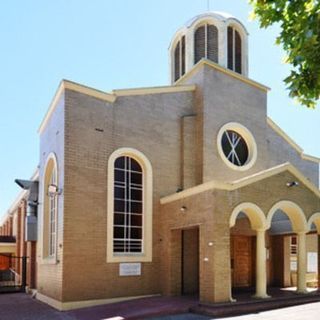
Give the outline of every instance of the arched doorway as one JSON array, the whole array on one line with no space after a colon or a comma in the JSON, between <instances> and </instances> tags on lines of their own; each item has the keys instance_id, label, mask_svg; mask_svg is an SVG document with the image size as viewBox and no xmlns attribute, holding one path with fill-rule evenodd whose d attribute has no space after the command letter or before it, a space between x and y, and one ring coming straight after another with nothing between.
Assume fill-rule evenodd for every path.
<instances>
[{"instance_id":1,"label":"arched doorway","mask_svg":"<svg viewBox=\"0 0 320 320\"><path fill-rule=\"evenodd\" d=\"M265 215L261 209L256 205L252 203L247 202L239 205L233 210L229 220L231 243L231 282L233 288L240 286L249 287L254 284L255 286L255 296L258 298L264 298L268 297L266 290L267 286L266 283L267 279L266 264L265 233L267 224Z\"/></svg>"},{"instance_id":2,"label":"arched doorway","mask_svg":"<svg viewBox=\"0 0 320 320\"><path fill-rule=\"evenodd\" d=\"M306 273L307 269L306 240L306 236L308 229L307 223L304 212L298 205L291 201L284 200L275 203L269 211L267 217L267 228L270 235L271 241L272 269L272 286L287 287L291 286L292 280L292 275L296 274L296 281L297 292L302 293L306 293ZM290 261L291 250L295 247L296 253L296 261ZM291 243L292 239L295 239L295 243Z\"/></svg>"}]
</instances>

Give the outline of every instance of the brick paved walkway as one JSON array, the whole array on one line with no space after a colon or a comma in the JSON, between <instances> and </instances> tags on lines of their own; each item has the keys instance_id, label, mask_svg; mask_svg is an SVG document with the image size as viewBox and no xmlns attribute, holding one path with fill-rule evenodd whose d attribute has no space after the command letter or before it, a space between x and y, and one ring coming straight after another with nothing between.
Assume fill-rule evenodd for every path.
<instances>
[{"instance_id":1,"label":"brick paved walkway","mask_svg":"<svg viewBox=\"0 0 320 320\"><path fill-rule=\"evenodd\" d=\"M0 294L0 319L3 320L75 320L75 318L65 313L62 313L32 298L28 295L23 293L12 293L10 294Z\"/></svg>"},{"instance_id":2,"label":"brick paved walkway","mask_svg":"<svg viewBox=\"0 0 320 320\"><path fill-rule=\"evenodd\" d=\"M214 318L187 313L189 308L197 305L197 301L194 299L179 297L175 298L165 297L156 297L133 300L125 302L86 308L65 312L59 312L49 306L22 293L17 293L13 294L0 294L0 320L112 320L131 320L135 319L164 320L210 320ZM229 318L219 318L229 320L316 320L320 319L320 302L315 302L297 306L268 311L251 313L241 316ZM163 316L169 314L177 314L175 315Z\"/></svg>"},{"instance_id":3,"label":"brick paved walkway","mask_svg":"<svg viewBox=\"0 0 320 320\"><path fill-rule=\"evenodd\" d=\"M168 314L187 313L190 307L194 306L198 303L195 299L185 298L153 297L134 300L129 301L86 308L65 312L60 312L41 302L35 299L32 299L29 295L21 293L13 294L0 294L0 320L99 320L113 318L112 320L120 320L125 319L127 320L140 319Z\"/></svg>"}]
</instances>

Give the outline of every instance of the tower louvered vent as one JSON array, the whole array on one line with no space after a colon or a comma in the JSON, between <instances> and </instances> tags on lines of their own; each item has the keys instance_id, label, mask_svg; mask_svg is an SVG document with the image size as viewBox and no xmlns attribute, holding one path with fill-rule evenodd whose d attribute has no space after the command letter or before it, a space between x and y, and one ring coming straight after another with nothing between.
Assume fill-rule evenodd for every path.
<instances>
[{"instance_id":1,"label":"tower louvered vent","mask_svg":"<svg viewBox=\"0 0 320 320\"><path fill-rule=\"evenodd\" d=\"M216 26L212 25L208 25L207 28L207 58L212 61L218 63L218 30Z\"/></svg>"},{"instance_id":2,"label":"tower louvered vent","mask_svg":"<svg viewBox=\"0 0 320 320\"><path fill-rule=\"evenodd\" d=\"M242 41L239 32L232 27L228 27L228 68L236 72L241 74L242 72Z\"/></svg>"},{"instance_id":3,"label":"tower louvered vent","mask_svg":"<svg viewBox=\"0 0 320 320\"><path fill-rule=\"evenodd\" d=\"M206 44L205 35L205 26L201 26L195 31L194 38L194 46L195 56L194 54L195 60L195 64L203 58L205 57L205 42Z\"/></svg>"},{"instance_id":4,"label":"tower louvered vent","mask_svg":"<svg viewBox=\"0 0 320 320\"><path fill-rule=\"evenodd\" d=\"M182 76L185 74L185 36L182 36L181 38L176 45L174 52L174 80L176 81Z\"/></svg>"},{"instance_id":5,"label":"tower louvered vent","mask_svg":"<svg viewBox=\"0 0 320 320\"><path fill-rule=\"evenodd\" d=\"M201 26L195 31L194 38L194 50L195 64L203 58L206 58L214 62L218 63L218 30L216 26L207 24L202 26Z\"/></svg>"}]
</instances>

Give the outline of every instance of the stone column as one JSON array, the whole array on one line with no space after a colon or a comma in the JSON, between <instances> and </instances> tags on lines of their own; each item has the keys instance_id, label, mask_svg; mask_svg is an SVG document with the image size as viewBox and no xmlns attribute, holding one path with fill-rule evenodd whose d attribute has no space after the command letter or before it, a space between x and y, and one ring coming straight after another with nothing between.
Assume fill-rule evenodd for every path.
<instances>
[{"instance_id":1,"label":"stone column","mask_svg":"<svg viewBox=\"0 0 320 320\"><path fill-rule=\"evenodd\" d=\"M268 298L267 291L267 278L266 261L266 257L265 234L265 230L263 229L257 229L256 232L256 290L255 297L258 298Z\"/></svg>"},{"instance_id":2,"label":"stone column","mask_svg":"<svg viewBox=\"0 0 320 320\"><path fill-rule=\"evenodd\" d=\"M307 292L306 287L306 267L307 263L306 248L306 232L299 232L297 233L298 237L298 253L297 260L298 258L297 273L297 292L300 293L305 293Z\"/></svg>"}]
</instances>

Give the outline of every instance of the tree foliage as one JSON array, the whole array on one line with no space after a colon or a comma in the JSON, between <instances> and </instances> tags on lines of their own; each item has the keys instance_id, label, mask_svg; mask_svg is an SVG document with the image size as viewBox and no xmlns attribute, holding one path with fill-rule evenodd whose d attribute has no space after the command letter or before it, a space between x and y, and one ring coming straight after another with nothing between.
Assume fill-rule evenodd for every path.
<instances>
[{"instance_id":1,"label":"tree foliage","mask_svg":"<svg viewBox=\"0 0 320 320\"><path fill-rule=\"evenodd\" d=\"M290 97L297 99L299 103L309 108L314 108L319 100L320 96L320 0L248 0L253 7L252 17L258 19L262 28L266 28L275 23L279 23L281 31L276 41L277 44L282 45L287 54L285 61L292 66L290 75L284 80L289 90Z\"/></svg>"}]
</instances>

